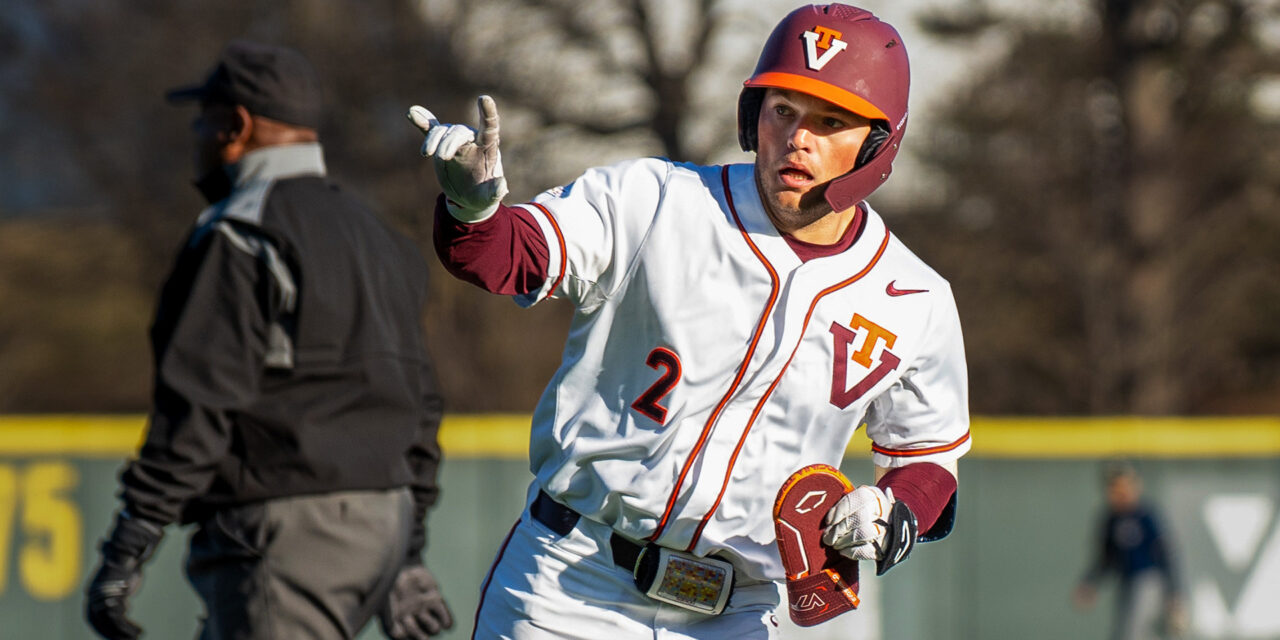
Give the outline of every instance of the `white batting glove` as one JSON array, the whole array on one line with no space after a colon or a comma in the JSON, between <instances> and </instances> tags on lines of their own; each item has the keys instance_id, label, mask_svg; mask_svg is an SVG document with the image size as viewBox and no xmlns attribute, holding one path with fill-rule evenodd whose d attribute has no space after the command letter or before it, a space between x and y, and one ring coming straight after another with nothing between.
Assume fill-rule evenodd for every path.
<instances>
[{"instance_id":1,"label":"white batting glove","mask_svg":"<svg viewBox=\"0 0 1280 640\"><path fill-rule=\"evenodd\" d=\"M822 542L852 560L879 560L885 547L885 539L889 531L888 522L893 502L892 491L886 492L873 485L864 485L844 495L829 511L824 521L825 527Z\"/></svg>"},{"instance_id":2,"label":"white batting glove","mask_svg":"<svg viewBox=\"0 0 1280 640\"><path fill-rule=\"evenodd\" d=\"M430 111L416 104L409 109L408 119L426 135L420 151L422 156L432 158L436 176L446 196L446 207L455 218L466 223L480 222L492 215L508 191L499 153L499 118L494 100L486 94L476 100L482 125L479 131L465 125L440 123Z\"/></svg>"},{"instance_id":3,"label":"white batting glove","mask_svg":"<svg viewBox=\"0 0 1280 640\"><path fill-rule=\"evenodd\" d=\"M895 500L891 489L882 490L875 485L864 485L842 496L826 515L824 522L827 527L821 541L851 560L875 560L877 575L882 575L894 566L906 560L916 543L918 532L916 516L906 504Z\"/></svg>"}]
</instances>

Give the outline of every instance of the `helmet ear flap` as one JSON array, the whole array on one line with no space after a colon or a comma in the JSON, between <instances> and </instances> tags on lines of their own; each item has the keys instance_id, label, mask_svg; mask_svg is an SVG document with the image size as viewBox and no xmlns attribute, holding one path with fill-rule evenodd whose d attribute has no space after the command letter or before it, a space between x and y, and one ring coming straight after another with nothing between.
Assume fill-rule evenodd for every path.
<instances>
[{"instance_id":1,"label":"helmet ear flap","mask_svg":"<svg viewBox=\"0 0 1280 640\"><path fill-rule=\"evenodd\" d=\"M745 87L740 94L738 109L738 136L741 149L748 152L755 151L758 143L757 130L758 120L766 89L753 87Z\"/></svg>"}]
</instances>

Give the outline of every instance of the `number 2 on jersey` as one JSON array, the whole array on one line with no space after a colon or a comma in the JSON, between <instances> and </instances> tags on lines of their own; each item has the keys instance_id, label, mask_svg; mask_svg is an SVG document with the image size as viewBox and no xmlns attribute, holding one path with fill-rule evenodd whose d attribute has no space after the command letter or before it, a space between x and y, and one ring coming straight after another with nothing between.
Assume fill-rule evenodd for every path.
<instances>
[{"instance_id":1,"label":"number 2 on jersey","mask_svg":"<svg viewBox=\"0 0 1280 640\"><path fill-rule=\"evenodd\" d=\"M646 365L655 370L665 369L664 373L642 394L631 404L632 408L660 424L664 424L668 410L660 402L675 386L679 382L682 372L680 360L674 352L662 347L657 347L650 352L646 359Z\"/></svg>"}]
</instances>

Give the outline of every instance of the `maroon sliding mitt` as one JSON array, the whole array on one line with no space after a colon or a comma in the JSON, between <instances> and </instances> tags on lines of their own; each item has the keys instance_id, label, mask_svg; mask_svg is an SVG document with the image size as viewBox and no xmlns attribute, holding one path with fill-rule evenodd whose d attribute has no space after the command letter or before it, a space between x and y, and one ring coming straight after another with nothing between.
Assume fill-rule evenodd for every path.
<instances>
[{"instance_id":1,"label":"maroon sliding mitt","mask_svg":"<svg viewBox=\"0 0 1280 640\"><path fill-rule=\"evenodd\" d=\"M791 619L799 626L813 626L858 607L858 571L857 562L822 544L823 522L828 510L846 493L855 488L839 470L822 463L802 468L791 476L780 489L773 510L777 542L787 579L786 585Z\"/></svg>"}]
</instances>

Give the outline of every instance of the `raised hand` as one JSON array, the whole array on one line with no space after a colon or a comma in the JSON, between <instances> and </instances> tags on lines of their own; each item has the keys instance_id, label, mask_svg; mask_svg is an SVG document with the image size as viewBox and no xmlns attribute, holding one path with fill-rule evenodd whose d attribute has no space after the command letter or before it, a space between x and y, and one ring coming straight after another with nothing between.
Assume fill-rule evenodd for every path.
<instances>
[{"instance_id":1,"label":"raised hand","mask_svg":"<svg viewBox=\"0 0 1280 640\"><path fill-rule=\"evenodd\" d=\"M446 206L454 217L463 222L478 222L492 215L508 190L502 167L499 149L499 118L495 104L491 96L483 95L476 100L482 128L478 131L466 125L440 123L428 109L415 105L409 109L408 118L425 136L420 152L422 156L432 158L437 178L446 196Z\"/></svg>"}]
</instances>

